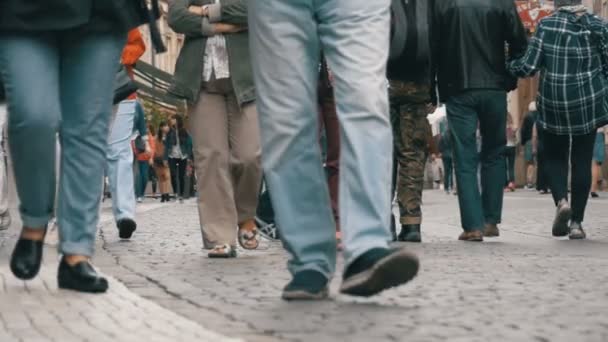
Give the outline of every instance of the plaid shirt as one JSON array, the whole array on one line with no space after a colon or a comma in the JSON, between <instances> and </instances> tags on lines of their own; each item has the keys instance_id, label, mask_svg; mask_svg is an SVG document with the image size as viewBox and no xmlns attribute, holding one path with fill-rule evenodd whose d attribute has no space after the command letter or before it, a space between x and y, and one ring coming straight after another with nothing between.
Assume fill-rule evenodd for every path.
<instances>
[{"instance_id":1,"label":"plaid shirt","mask_svg":"<svg viewBox=\"0 0 608 342\"><path fill-rule=\"evenodd\" d=\"M568 9L561 8L553 15L542 20L535 35L532 39L524 56L508 63L509 70L515 75L521 77L530 76L541 70L540 90L537 101L539 113L539 122L542 128L554 134L563 135L581 135L590 133L608 122L608 94L606 73L604 69L608 56L608 29L605 22L596 16L585 13L576 13Z\"/></svg>"}]
</instances>

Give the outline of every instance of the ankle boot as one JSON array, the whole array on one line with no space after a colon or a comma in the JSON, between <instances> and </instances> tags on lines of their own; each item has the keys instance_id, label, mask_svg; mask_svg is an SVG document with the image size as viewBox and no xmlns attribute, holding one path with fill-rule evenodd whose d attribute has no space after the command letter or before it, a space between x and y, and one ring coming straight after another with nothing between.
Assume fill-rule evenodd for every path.
<instances>
[{"instance_id":1,"label":"ankle boot","mask_svg":"<svg viewBox=\"0 0 608 342\"><path fill-rule=\"evenodd\" d=\"M398 237L399 241L410 242L421 242L420 224L404 224Z\"/></svg>"}]
</instances>

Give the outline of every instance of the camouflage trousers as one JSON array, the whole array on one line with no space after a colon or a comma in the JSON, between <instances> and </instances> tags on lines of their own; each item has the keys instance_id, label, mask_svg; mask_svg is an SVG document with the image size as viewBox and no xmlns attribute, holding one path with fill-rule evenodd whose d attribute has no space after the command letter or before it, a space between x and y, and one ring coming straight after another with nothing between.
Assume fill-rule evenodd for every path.
<instances>
[{"instance_id":1,"label":"camouflage trousers","mask_svg":"<svg viewBox=\"0 0 608 342\"><path fill-rule=\"evenodd\" d=\"M420 224L422 219L421 208L425 166L429 151L429 138L432 134L430 125L427 119L427 104L429 100L429 87L399 82L391 82L390 99L391 118L394 135L395 167L393 184L396 188L401 216L401 224Z\"/></svg>"}]
</instances>

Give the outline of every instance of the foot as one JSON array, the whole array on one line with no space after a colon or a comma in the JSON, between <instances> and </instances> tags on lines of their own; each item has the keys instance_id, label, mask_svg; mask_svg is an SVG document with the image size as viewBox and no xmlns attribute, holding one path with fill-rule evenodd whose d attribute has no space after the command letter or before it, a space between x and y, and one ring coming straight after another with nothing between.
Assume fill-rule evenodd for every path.
<instances>
[{"instance_id":1,"label":"foot","mask_svg":"<svg viewBox=\"0 0 608 342\"><path fill-rule=\"evenodd\" d=\"M11 216L9 212L7 210L4 214L0 215L0 231L5 230L7 230L10 226L12 222Z\"/></svg>"},{"instance_id":2,"label":"foot","mask_svg":"<svg viewBox=\"0 0 608 342\"><path fill-rule=\"evenodd\" d=\"M590 195L592 198L598 198L599 196L600 195L596 192L591 192Z\"/></svg>"},{"instance_id":3,"label":"foot","mask_svg":"<svg viewBox=\"0 0 608 342\"><path fill-rule=\"evenodd\" d=\"M126 218L125 219L121 219L117 222L117 226L119 230L119 237L122 239L130 239L137 226L136 222L132 219Z\"/></svg>"},{"instance_id":4,"label":"foot","mask_svg":"<svg viewBox=\"0 0 608 342\"><path fill-rule=\"evenodd\" d=\"M222 245L218 245L216 246L208 252L208 257L211 258L221 258L225 259L230 258L235 258L237 257L237 253L236 248L228 244L224 244Z\"/></svg>"},{"instance_id":5,"label":"foot","mask_svg":"<svg viewBox=\"0 0 608 342\"><path fill-rule=\"evenodd\" d=\"M407 242L421 242L421 232L420 234L421 229L420 224L405 224L407 225L402 225L401 231L398 237L399 242L400 241Z\"/></svg>"},{"instance_id":6,"label":"foot","mask_svg":"<svg viewBox=\"0 0 608 342\"><path fill-rule=\"evenodd\" d=\"M137 198L137 203L143 203L143 199L144 198L141 197Z\"/></svg>"},{"instance_id":7,"label":"foot","mask_svg":"<svg viewBox=\"0 0 608 342\"><path fill-rule=\"evenodd\" d=\"M514 192L516 190L516 186L514 182L510 182L508 185L508 189L512 192Z\"/></svg>"},{"instance_id":8,"label":"foot","mask_svg":"<svg viewBox=\"0 0 608 342\"><path fill-rule=\"evenodd\" d=\"M555 218L553 223L552 232L553 236L560 237L568 235L570 229L569 228L568 224L571 218L572 212L570 205L566 199L563 199L558 203Z\"/></svg>"},{"instance_id":9,"label":"foot","mask_svg":"<svg viewBox=\"0 0 608 342\"><path fill-rule=\"evenodd\" d=\"M238 233L238 241L242 248L249 250L253 250L259 248L259 236L256 224L254 218L246 221L239 224Z\"/></svg>"},{"instance_id":10,"label":"foot","mask_svg":"<svg viewBox=\"0 0 608 342\"><path fill-rule=\"evenodd\" d=\"M483 236L486 237L498 237L500 234L499 230L496 224L486 224L483 232Z\"/></svg>"},{"instance_id":11,"label":"foot","mask_svg":"<svg viewBox=\"0 0 608 342\"><path fill-rule=\"evenodd\" d=\"M460 235L458 239L461 241L480 242L484 241L483 240L483 234L482 232L478 230L473 230L475 231L465 231Z\"/></svg>"},{"instance_id":12,"label":"foot","mask_svg":"<svg viewBox=\"0 0 608 342\"><path fill-rule=\"evenodd\" d=\"M416 256L402 248L398 249L379 248L375 248L366 252L357 258L346 270L343 277L343 281L340 292L348 295L368 297L375 295L387 289L407 283L415 277L419 268L419 262Z\"/></svg>"},{"instance_id":13,"label":"foot","mask_svg":"<svg viewBox=\"0 0 608 342\"><path fill-rule=\"evenodd\" d=\"M107 291L108 287L108 281L97 273L88 260L83 260L73 264L68 264L66 257L63 257L60 262L58 272L58 287L62 289L66 289L90 293L102 293Z\"/></svg>"},{"instance_id":14,"label":"foot","mask_svg":"<svg viewBox=\"0 0 608 342\"><path fill-rule=\"evenodd\" d=\"M586 234L584 230L583 229L581 224L577 222L572 222L570 226L570 228L569 239L574 240L586 239Z\"/></svg>"},{"instance_id":15,"label":"foot","mask_svg":"<svg viewBox=\"0 0 608 342\"><path fill-rule=\"evenodd\" d=\"M282 299L289 301L298 300L322 300L327 298L329 294L328 284L329 282L327 277L318 271L310 270L305 270L294 274L293 278L286 286L283 291Z\"/></svg>"},{"instance_id":16,"label":"foot","mask_svg":"<svg viewBox=\"0 0 608 342\"><path fill-rule=\"evenodd\" d=\"M46 233L46 229L37 229L23 228L21 235L13 251L10 262L10 267L12 272L18 279L25 280L33 279L39 272L42 259L44 238Z\"/></svg>"}]
</instances>

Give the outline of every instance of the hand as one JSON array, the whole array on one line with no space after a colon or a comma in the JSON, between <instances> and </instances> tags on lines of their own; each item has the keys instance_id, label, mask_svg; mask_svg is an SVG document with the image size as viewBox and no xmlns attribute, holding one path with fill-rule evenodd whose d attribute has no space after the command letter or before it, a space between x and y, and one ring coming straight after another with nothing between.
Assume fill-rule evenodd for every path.
<instances>
[{"instance_id":1,"label":"hand","mask_svg":"<svg viewBox=\"0 0 608 342\"><path fill-rule=\"evenodd\" d=\"M189 6L188 9L189 12L196 15L201 16L201 17L207 15L205 14L207 10L207 9L202 6L196 6L192 5L194 6Z\"/></svg>"},{"instance_id":2,"label":"hand","mask_svg":"<svg viewBox=\"0 0 608 342\"><path fill-rule=\"evenodd\" d=\"M218 34L233 33L237 33L246 30L246 27L241 26L232 24L222 23L215 23L214 26L214 33Z\"/></svg>"}]
</instances>

